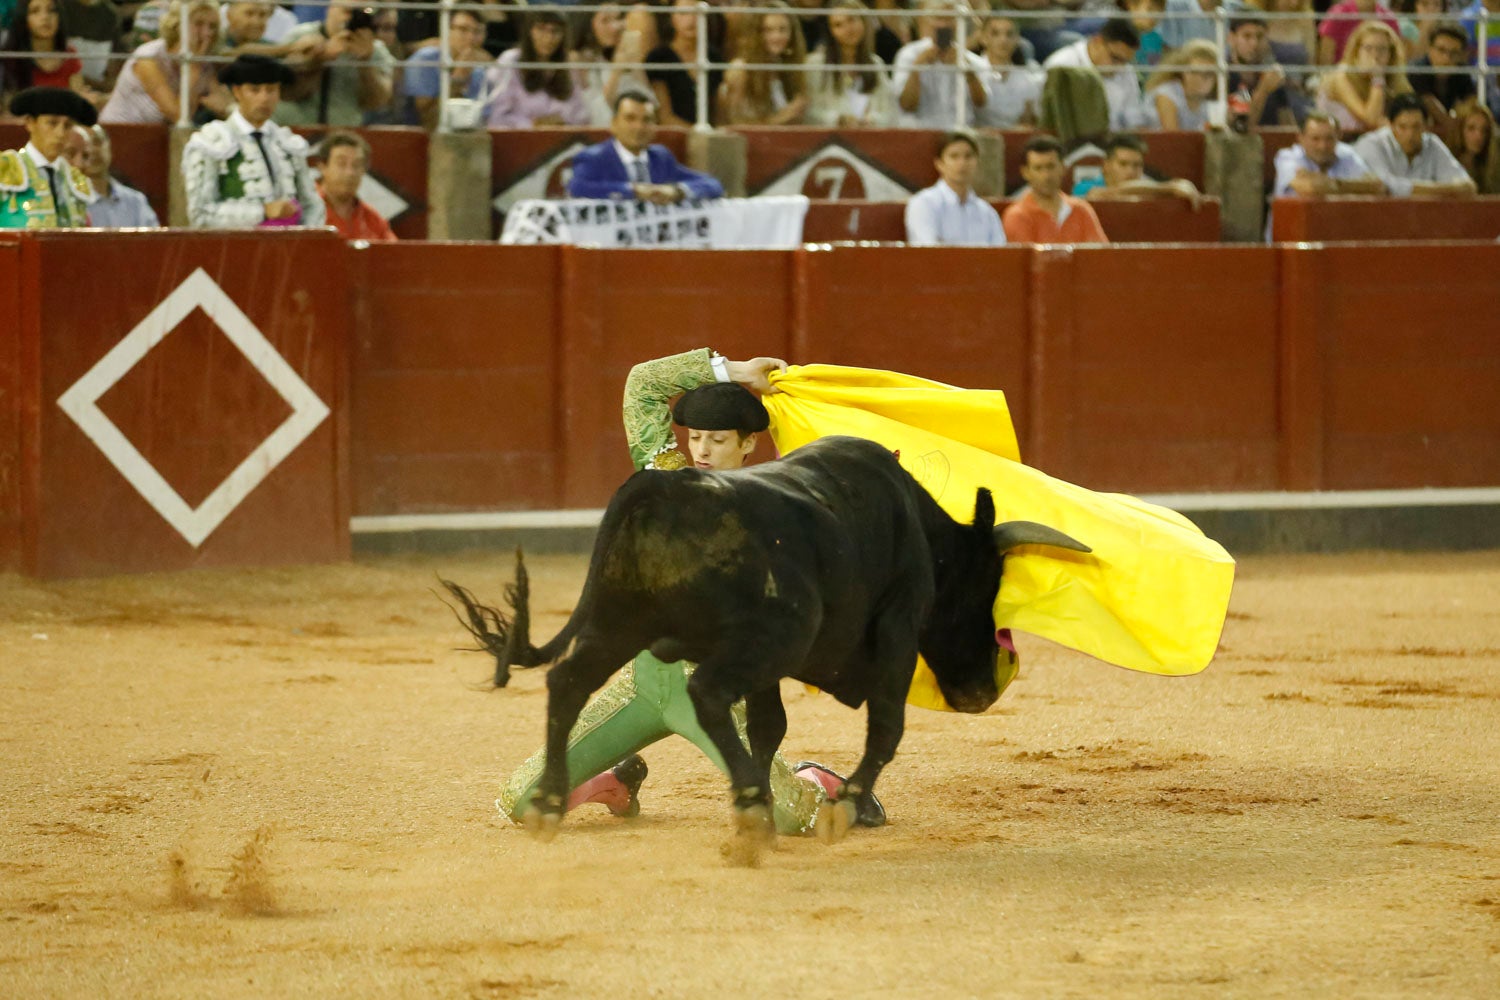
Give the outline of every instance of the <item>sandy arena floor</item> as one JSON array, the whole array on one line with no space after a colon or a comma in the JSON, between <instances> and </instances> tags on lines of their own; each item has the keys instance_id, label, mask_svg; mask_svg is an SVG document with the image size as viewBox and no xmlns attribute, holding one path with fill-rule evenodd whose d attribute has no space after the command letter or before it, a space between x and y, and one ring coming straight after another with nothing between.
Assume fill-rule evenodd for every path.
<instances>
[{"instance_id":1,"label":"sandy arena floor","mask_svg":"<svg viewBox=\"0 0 1500 1000\"><path fill-rule=\"evenodd\" d=\"M760 870L728 869L718 854L729 823L723 780L682 740L653 747L642 817L625 823L594 808L573 815L555 843L540 845L499 819L492 804L503 776L540 742L544 675L525 671L505 691L485 692L486 660L452 650L464 637L430 591L436 569L497 599L509 559L496 555L277 571L207 572L47 585L0 576L0 679L4 692L0 830L0 993L6 996L337 997L1498 997L1500 980L1500 552L1462 555L1321 557L1245 560L1219 660L1200 676L1173 680L1123 671L1023 636L1023 675L994 709L979 718L911 710L906 741L880 786L892 823L833 846L786 837ZM849 768L862 741L862 716L788 683L788 754ZM582 558L532 560L539 633L560 624L582 581Z\"/></svg>"}]
</instances>

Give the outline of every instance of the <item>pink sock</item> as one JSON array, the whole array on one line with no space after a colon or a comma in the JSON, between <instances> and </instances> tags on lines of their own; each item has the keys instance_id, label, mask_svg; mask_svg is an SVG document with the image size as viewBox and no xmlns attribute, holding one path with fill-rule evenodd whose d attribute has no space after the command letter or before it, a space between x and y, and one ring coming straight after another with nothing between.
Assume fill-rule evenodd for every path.
<instances>
[{"instance_id":1,"label":"pink sock","mask_svg":"<svg viewBox=\"0 0 1500 1000\"><path fill-rule=\"evenodd\" d=\"M629 790L611 771L607 770L584 782L571 793L567 807L570 811L584 804L597 803L604 805L613 812L623 812L629 805Z\"/></svg>"}]
</instances>

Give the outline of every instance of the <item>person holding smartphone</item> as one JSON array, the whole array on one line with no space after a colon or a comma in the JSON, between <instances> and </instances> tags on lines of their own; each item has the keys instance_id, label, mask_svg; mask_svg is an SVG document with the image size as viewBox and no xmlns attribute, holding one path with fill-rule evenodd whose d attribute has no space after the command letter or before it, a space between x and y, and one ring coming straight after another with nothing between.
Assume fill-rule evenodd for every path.
<instances>
[{"instance_id":1,"label":"person holding smartphone","mask_svg":"<svg viewBox=\"0 0 1500 1000\"><path fill-rule=\"evenodd\" d=\"M286 37L291 51L285 60L297 77L287 91L276 116L287 125L324 124L345 127L359 127L367 111L376 111L391 103L395 58L374 33L375 10L348 2L336 2L327 7L322 22L301 25Z\"/></svg>"},{"instance_id":2,"label":"person holding smartphone","mask_svg":"<svg viewBox=\"0 0 1500 1000\"><path fill-rule=\"evenodd\" d=\"M927 15L919 20L920 38L904 46L897 54L894 63L894 85L901 113L898 123L906 127L948 130L974 123L977 109L985 107L989 99L987 63L981 56L958 47L956 39L957 20L953 0L922 0L920 7ZM964 81L964 104L960 110L955 75L962 72Z\"/></svg>"}]
</instances>

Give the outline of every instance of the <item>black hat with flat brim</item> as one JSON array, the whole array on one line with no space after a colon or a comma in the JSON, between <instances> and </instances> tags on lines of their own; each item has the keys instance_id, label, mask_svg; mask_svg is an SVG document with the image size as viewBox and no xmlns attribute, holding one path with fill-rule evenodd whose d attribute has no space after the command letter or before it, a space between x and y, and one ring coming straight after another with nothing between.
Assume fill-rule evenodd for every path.
<instances>
[{"instance_id":1,"label":"black hat with flat brim","mask_svg":"<svg viewBox=\"0 0 1500 1000\"><path fill-rule=\"evenodd\" d=\"M263 55L253 54L241 54L219 71L219 80L229 86L252 84L268 84L275 83L284 86L290 85L295 79L293 72L278 60Z\"/></svg>"},{"instance_id":2,"label":"black hat with flat brim","mask_svg":"<svg viewBox=\"0 0 1500 1000\"><path fill-rule=\"evenodd\" d=\"M733 430L746 434L767 430L770 418L765 407L757 397L742 385L730 382L716 383L701 386L684 393L672 409L673 422L690 429L711 431L716 430Z\"/></svg>"},{"instance_id":3,"label":"black hat with flat brim","mask_svg":"<svg viewBox=\"0 0 1500 1000\"><path fill-rule=\"evenodd\" d=\"M9 107L11 113L19 117L34 117L44 115L54 115L65 116L84 126L91 126L97 123L97 112L93 105L81 96L69 89L54 87L33 87L20 92L12 98Z\"/></svg>"}]
</instances>

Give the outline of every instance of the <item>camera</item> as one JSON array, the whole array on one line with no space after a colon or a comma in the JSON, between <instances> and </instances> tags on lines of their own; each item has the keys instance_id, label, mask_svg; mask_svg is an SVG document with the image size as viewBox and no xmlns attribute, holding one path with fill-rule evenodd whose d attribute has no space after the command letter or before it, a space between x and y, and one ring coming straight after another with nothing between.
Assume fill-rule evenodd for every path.
<instances>
[{"instance_id":1,"label":"camera","mask_svg":"<svg viewBox=\"0 0 1500 1000\"><path fill-rule=\"evenodd\" d=\"M953 45L955 33L955 29L951 27L939 27L934 29L933 36L933 40L937 49L941 51L945 51Z\"/></svg>"},{"instance_id":2,"label":"camera","mask_svg":"<svg viewBox=\"0 0 1500 1000\"><path fill-rule=\"evenodd\" d=\"M364 29L373 30L375 25L375 9L368 7L356 9L351 12L345 27L348 31L352 32Z\"/></svg>"}]
</instances>

